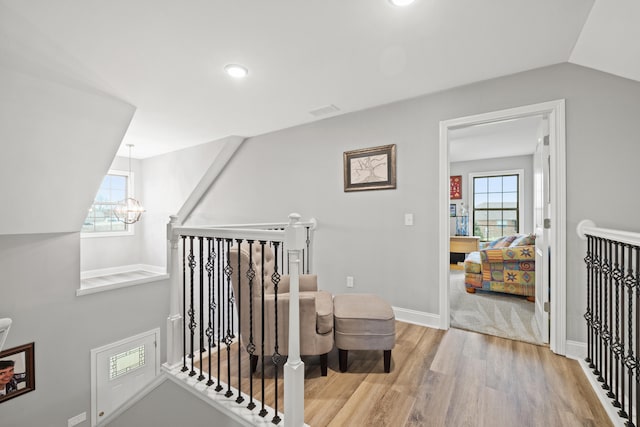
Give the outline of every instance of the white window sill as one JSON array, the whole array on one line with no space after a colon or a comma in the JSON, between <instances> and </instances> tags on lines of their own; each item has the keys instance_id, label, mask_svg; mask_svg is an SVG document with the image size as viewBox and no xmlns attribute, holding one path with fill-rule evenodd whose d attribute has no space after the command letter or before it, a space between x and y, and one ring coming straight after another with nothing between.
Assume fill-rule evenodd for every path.
<instances>
[{"instance_id":1,"label":"white window sill","mask_svg":"<svg viewBox=\"0 0 640 427\"><path fill-rule=\"evenodd\" d=\"M169 278L169 274L167 274L165 269L161 267L139 264L104 269L87 271L81 273L81 288L76 290L76 296L80 296L122 288L147 283L159 281Z\"/></svg>"}]
</instances>

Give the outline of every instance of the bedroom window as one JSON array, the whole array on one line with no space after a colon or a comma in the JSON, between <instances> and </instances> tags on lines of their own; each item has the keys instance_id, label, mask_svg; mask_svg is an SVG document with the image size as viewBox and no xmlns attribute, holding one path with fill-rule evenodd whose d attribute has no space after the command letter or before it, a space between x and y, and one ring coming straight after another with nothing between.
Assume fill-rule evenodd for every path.
<instances>
[{"instance_id":1,"label":"bedroom window","mask_svg":"<svg viewBox=\"0 0 640 427\"><path fill-rule=\"evenodd\" d=\"M472 210L474 235L479 236L481 241L491 241L501 237L516 234L520 229L521 187L523 171L508 171L510 172L477 174L470 175L472 188L473 200Z\"/></svg>"},{"instance_id":2,"label":"bedroom window","mask_svg":"<svg viewBox=\"0 0 640 427\"><path fill-rule=\"evenodd\" d=\"M115 210L118 205L128 197L132 197L133 177L128 171L122 171L110 170L103 180L93 203L83 224L81 231L83 237L113 236L133 234L133 227L122 222L115 215Z\"/></svg>"}]
</instances>

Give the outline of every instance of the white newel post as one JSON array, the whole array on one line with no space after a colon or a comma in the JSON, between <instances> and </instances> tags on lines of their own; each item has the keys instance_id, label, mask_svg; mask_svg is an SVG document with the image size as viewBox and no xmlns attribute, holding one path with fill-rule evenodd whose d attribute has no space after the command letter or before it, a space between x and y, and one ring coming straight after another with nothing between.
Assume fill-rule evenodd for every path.
<instances>
[{"instance_id":1,"label":"white newel post","mask_svg":"<svg viewBox=\"0 0 640 427\"><path fill-rule=\"evenodd\" d=\"M167 256L167 267L170 278L170 313L167 322L167 365L172 366L182 361L182 349L183 335L181 306L182 300L182 283L180 279L180 265L179 242L179 236L174 234L174 227L179 226L178 216L171 216L170 221L167 226L167 239L168 243Z\"/></svg>"},{"instance_id":2,"label":"white newel post","mask_svg":"<svg viewBox=\"0 0 640 427\"><path fill-rule=\"evenodd\" d=\"M284 427L298 427L304 425L304 364L300 357L299 296L299 277L301 265L301 253L305 243L305 230L300 223L300 215L292 212L289 216L289 223L285 230L285 244L289 257L290 289L289 320L289 331L288 360L284 367Z\"/></svg>"}]
</instances>

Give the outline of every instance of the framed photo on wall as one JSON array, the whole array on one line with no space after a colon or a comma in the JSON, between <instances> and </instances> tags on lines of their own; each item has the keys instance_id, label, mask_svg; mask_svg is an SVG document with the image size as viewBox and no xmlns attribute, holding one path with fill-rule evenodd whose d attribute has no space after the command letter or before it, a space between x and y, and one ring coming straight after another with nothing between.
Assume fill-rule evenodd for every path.
<instances>
[{"instance_id":1,"label":"framed photo on wall","mask_svg":"<svg viewBox=\"0 0 640 427\"><path fill-rule=\"evenodd\" d=\"M368 190L396 189L396 144L391 145L381 146L344 152L343 156L344 174L344 192Z\"/></svg>"},{"instance_id":2,"label":"framed photo on wall","mask_svg":"<svg viewBox=\"0 0 640 427\"><path fill-rule=\"evenodd\" d=\"M450 217L456 217L457 209L457 208L456 204L450 204Z\"/></svg>"},{"instance_id":3,"label":"framed photo on wall","mask_svg":"<svg viewBox=\"0 0 640 427\"><path fill-rule=\"evenodd\" d=\"M35 390L35 380L34 343L31 343L8 349L0 352L0 403L29 392Z\"/></svg>"},{"instance_id":4,"label":"framed photo on wall","mask_svg":"<svg viewBox=\"0 0 640 427\"><path fill-rule=\"evenodd\" d=\"M461 192L462 184L462 176L458 175L460 176L451 176L450 179L450 199L455 200L461 199L462 197L462 190Z\"/></svg>"}]
</instances>

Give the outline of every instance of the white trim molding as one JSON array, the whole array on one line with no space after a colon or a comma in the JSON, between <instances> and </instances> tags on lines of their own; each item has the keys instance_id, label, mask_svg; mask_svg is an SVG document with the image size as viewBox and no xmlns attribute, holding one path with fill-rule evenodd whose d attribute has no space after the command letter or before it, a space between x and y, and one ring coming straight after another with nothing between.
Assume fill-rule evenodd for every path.
<instances>
[{"instance_id":1,"label":"white trim molding","mask_svg":"<svg viewBox=\"0 0 640 427\"><path fill-rule=\"evenodd\" d=\"M147 283L160 281L170 278L165 268L157 266L142 264L134 264L130 265L120 266L115 267L81 272L80 288L76 290L76 296L80 296Z\"/></svg>"},{"instance_id":2,"label":"white trim molding","mask_svg":"<svg viewBox=\"0 0 640 427\"><path fill-rule=\"evenodd\" d=\"M584 360L587 355L587 342L581 342L577 341L567 340L565 346L566 351L565 356L572 359L579 360Z\"/></svg>"},{"instance_id":3,"label":"white trim molding","mask_svg":"<svg viewBox=\"0 0 640 427\"><path fill-rule=\"evenodd\" d=\"M538 115L548 116L551 160L550 171L551 224L550 235L550 246L555 260L551 264L550 296L551 304L550 349L555 353L563 355L566 353L566 158L565 125L565 100L561 99L542 103L513 108L470 116L441 121L439 132L439 210L438 222L439 232L439 271L438 278L440 286L439 307L440 329L450 328L449 301L449 149L449 132L454 129L469 126Z\"/></svg>"},{"instance_id":4,"label":"white trim molding","mask_svg":"<svg viewBox=\"0 0 640 427\"><path fill-rule=\"evenodd\" d=\"M393 306L392 308L395 314L396 320L404 322L432 328L436 329L440 329L441 323L439 315L435 314L407 309Z\"/></svg>"},{"instance_id":5,"label":"white trim molding","mask_svg":"<svg viewBox=\"0 0 640 427\"><path fill-rule=\"evenodd\" d=\"M617 414L618 409L611 404L611 399L606 396L606 390L602 389L602 384L597 381L587 363L584 359L577 359L578 362L595 393L600 401L603 408L609 417L613 426L618 427L623 427L626 425L624 419Z\"/></svg>"}]
</instances>

